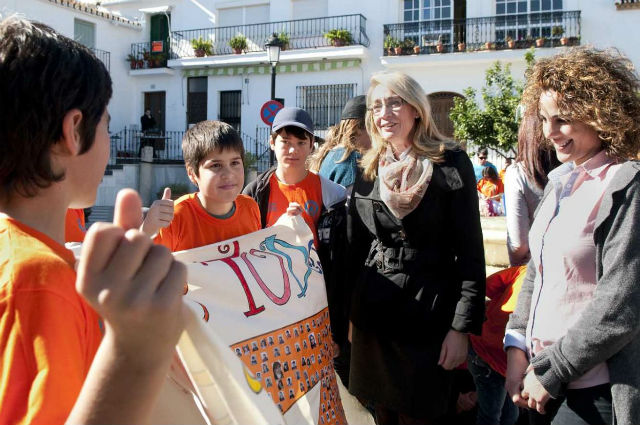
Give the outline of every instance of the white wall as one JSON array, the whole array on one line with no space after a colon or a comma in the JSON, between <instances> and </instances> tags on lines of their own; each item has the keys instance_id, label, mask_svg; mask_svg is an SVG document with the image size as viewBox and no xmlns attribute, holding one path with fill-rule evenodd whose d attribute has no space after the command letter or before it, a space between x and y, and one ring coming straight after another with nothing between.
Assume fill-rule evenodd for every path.
<instances>
[{"instance_id":1,"label":"white wall","mask_svg":"<svg viewBox=\"0 0 640 425\"><path fill-rule=\"evenodd\" d=\"M131 102L131 94L136 92L136 81L128 78L129 63L124 60L129 52L131 43L146 41L144 33L141 29L134 29L124 25L114 25L108 20L40 0L3 0L0 4L2 8L2 13L7 14L16 12L27 18L45 23L69 38L74 38L74 19L80 19L95 24L95 48L110 52L110 72L113 83L113 94L109 107L111 118L110 130L117 131L139 116L137 106Z\"/></svg>"},{"instance_id":2,"label":"white wall","mask_svg":"<svg viewBox=\"0 0 640 425\"><path fill-rule=\"evenodd\" d=\"M264 74L252 74L241 76L208 77L208 119L219 119L219 107L220 91L231 90L242 90L242 131L251 136L255 136L256 126L265 126L259 115L261 106L271 98L271 77L269 72ZM296 106L296 87L301 86L341 84L357 84L356 94L364 93L363 82L363 73L359 67L346 69L323 72L286 73L276 74L276 98L284 98L286 106Z\"/></svg>"}]
</instances>

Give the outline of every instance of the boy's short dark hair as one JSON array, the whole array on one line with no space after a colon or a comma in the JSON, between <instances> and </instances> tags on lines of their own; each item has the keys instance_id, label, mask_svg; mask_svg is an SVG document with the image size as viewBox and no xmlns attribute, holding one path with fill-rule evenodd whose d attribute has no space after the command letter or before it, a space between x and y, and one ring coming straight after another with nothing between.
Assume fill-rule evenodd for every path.
<instances>
[{"instance_id":1,"label":"boy's short dark hair","mask_svg":"<svg viewBox=\"0 0 640 425\"><path fill-rule=\"evenodd\" d=\"M65 116L70 110L77 108L82 112L82 120L80 124L81 154L89 150L94 142L96 128L112 95L112 81L104 65L88 48L58 33L46 25L11 16L0 23L0 126L0 183L3 196L8 198L15 193L30 197L36 195L38 189L46 188L64 178L64 171L56 173L51 166L50 149L62 137L62 123Z\"/></svg>"},{"instance_id":2,"label":"boy's short dark hair","mask_svg":"<svg viewBox=\"0 0 640 425\"><path fill-rule=\"evenodd\" d=\"M309 139L311 144L314 142L315 136L307 131L299 127L291 125L292 126L286 126L281 128L276 131L272 132L271 135L272 139L275 140L276 136L283 132L294 136L299 139L303 140L305 139Z\"/></svg>"},{"instance_id":3,"label":"boy's short dark hair","mask_svg":"<svg viewBox=\"0 0 640 425\"><path fill-rule=\"evenodd\" d=\"M207 120L198 123L188 130L185 134L182 140L182 148L185 165L193 171L198 177L198 168L206 156L217 149L225 150L229 149L240 153L243 162L245 153L242 139L236 130L230 125L221 121Z\"/></svg>"},{"instance_id":4,"label":"boy's short dark hair","mask_svg":"<svg viewBox=\"0 0 640 425\"><path fill-rule=\"evenodd\" d=\"M487 157L488 155L488 149L486 148L480 148L477 152L477 156L482 156Z\"/></svg>"}]
</instances>

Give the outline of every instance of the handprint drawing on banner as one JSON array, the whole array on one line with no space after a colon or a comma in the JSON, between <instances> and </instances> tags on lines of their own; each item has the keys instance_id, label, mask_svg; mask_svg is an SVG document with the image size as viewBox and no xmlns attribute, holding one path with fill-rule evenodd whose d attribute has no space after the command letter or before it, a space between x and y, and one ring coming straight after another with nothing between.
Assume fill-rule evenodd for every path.
<instances>
[{"instance_id":1,"label":"handprint drawing on banner","mask_svg":"<svg viewBox=\"0 0 640 425\"><path fill-rule=\"evenodd\" d=\"M313 260L310 254L312 250L316 251L313 247L313 240L310 240L307 248L290 244L284 240L276 239L275 235L271 235L262 242L260 244L260 249L263 251L267 250L283 256L287 261L287 265L290 272L296 280L302 292L297 295L300 298L305 296L308 284L308 278L312 271L315 271L322 275L322 271L320 263ZM291 257L284 252L276 248L276 244L278 244L285 248L293 249L301 252L304 258L307 269L304 276L304 284L302 284L293 270Z\"/></svg>"}]
</instances>

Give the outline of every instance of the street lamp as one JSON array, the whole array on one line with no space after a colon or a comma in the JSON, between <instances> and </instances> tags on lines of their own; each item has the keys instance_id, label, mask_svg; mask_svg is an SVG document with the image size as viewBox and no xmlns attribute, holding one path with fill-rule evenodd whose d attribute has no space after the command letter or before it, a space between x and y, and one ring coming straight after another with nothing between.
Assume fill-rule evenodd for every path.
<instances>
[{"instance_id":1,"label":"street lamp","mask_svg":"<svg viewBox=\"0 0 640 425\"><path fill-rule=\"evenodd\" d=\"M271 65L271 100L275 100L275 91L276 71L276 67L279 61L280 54L281 48L281 41L275 32L269 39L265 44L266 50L267 48L268 59ZM274 153L272 149L270 152L270 165L273 165L274 161Z\"/></svg>"}]
</instances>

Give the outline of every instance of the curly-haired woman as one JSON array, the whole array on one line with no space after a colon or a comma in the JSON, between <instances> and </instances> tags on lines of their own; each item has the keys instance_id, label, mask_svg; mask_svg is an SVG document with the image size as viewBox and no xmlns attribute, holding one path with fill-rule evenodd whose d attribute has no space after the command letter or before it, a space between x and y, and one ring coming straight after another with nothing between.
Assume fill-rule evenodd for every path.
<instances>
[{"instance_id":1,"label":"curly-haired woman","mask_svg":"<svg viewBox=\"0 0 640 425\"><path fill-rule=\"evenodd\" d=\"M640 82L629 61L615 52L605 52L592 49L576 49L554 57L539 60L530 73L523 97L527 111L538 111L544 136L553 146L562 165L551 173L529 236L532 257L516 308L507 327L505 342L508 357L507 388L514 401L546 415L543 419L554 424L601 423L640 424L640 284L640 233L636 230L640 219L640 164L634 161L640 145Z\"/></svg>"}]
</instances>

